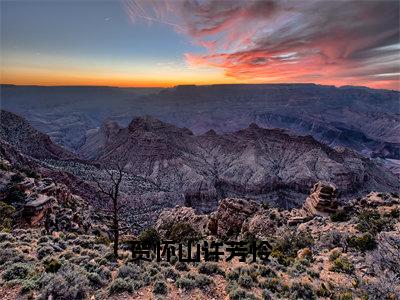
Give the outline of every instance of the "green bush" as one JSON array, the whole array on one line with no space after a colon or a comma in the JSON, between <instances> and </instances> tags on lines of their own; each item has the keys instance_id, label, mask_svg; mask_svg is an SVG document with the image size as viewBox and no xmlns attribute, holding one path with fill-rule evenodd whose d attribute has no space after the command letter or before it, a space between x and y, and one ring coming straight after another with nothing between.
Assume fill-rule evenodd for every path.
<instances>
[{"instance_id":1,"label":"green bush","mask_svg":"<svg viewBox=\"0 0 400 300\"><path fill-rule=\"evenodd\" d=\"M342 209L338 209L337 211L330 216L331 221L336 222L344 222L349 220L350 218L350 217L346 210Z\"/></svg>"},{"instance_id":2,"label":"green bush","mask_svg":"<svg viewBox=\"0 0 400 300\"><path fill-rule=\"evenodd\" d=\"M260 266L259 270L261 278L262 277L277 277L277 275L275 271L268 267L262 266Z\"/></svg>"},{"instance_id":3,"label":"green bush","mask_svg":"<svg viewBox=\"0 0 400 300\"><path fill-rule=\"evenodd\" d=\"M37 256L40 260L46 257L47 256L52 255L54 252L54 248L46 244L42 246L37 250Z\"/></svg>"},{"instance_id":4,"label":"green bush","mask_svg":"<svg viewBox=\"0 0 400 300\"><path fill-rule=\"evenodd\" d=\"M334 261L341 256L341 253L339 251L335 250L336 251L332 251L329 258L330 261Z\"/></svg>"},{"instance_id":5,"label":"green bush","mask_svg":"<svg viewBox=\"0 0 400 300\"><path fill-rule=\"evenodd\" d=\"M277 238L272 250L271 256L276 258L279 263L287 267L297 256L298 249L299 250L307 247L310 248L313 246L314 242L313 238L309 232L302 232L298 233L288 233L283 236Z\"/></svg>"},{"instance_id":6,"label":"green bush","mask_svg":"<svg viewBox=\"0 0 400 300\"><path fill-rule=\"evenodd\" d=\"M54 299L68 300L71 299L85 299L88 294L89 281L85 275L85 271L77 266L68 264L61 267L57 273L48 273L42 278L41 283L42 288L41 293L43 297L47 299L51 294Z\"/></svg>"},{"instance_id":7,"label":"green bush","mask_svg":"<svg viewBox=\"0 0 400 300\"><path fill-rule=\"evenodd\" d=\"M244 274L239 277L238 284L242 287L248 289L250 289L253 285L254 282L253 281L252 277L251 277L248 275Z\"/></svg>"},{"instance_id":8,"label":"green bush","mask_svg":"<svg viewBox=\"0 0 400 300\"><path fill-rule=\"evenodd\" d=\"M389 216L392 218L399 218L400 216L400 210L395 208L396 209L392 209L390 212Z\"/></svg>"},{"instance_id":9,"label":"green bush","mask_svg":"<svg viewBox=\"0 0 400 300\"><path fill-rule=\"evenodd\" d=\"M156 294L166 295L168 292L168 288L165 282L163 281L156 281L153 287L153 293Z\"/></svg>"},{"instance_id":10,"label":"green bush","mask_svg":"<svg viewBox=\"0 0 400 300\"><path fill-rule=\"evenodd\" d=\"M291 295L291 299L316 299L316 295L311 286L307 284L297 283L295 283L291 286L290 291Z\"/></svg>"},{"instance_id":11,"label":"green bush","mask_svg":"<svg viewBox=\"0 0 400 300\"><path fill-rule=\"evenodd\" d=\"M336 298L338 300L352 300L353 298L353 296L351 292L343 292L339 294L338 294Z\"/></svg>"},{"instance_id":12,"label":"green bush","mask_svg":"<svg viewBox=\"0 0 400 300\"><path fill-rule=\"evenodd\" d=\"M13 216L15 212L15 208L13 206L1 201L0 202L0 231L10 231L12 228L13 220Z\"/></svg>"},{"instance_id":13,"label":"green bush","mask_svg":"<svg viewBox=\"0 0 400 300\"><path fill-rule=\"evenodd\" d=\"M90 282L91 286L98 288L102 287L104 284L104 283L100 275L96 273L87 273L87 277Z\"/></svg>"},{"instance_id":14,"label":"green bush","mask_svg":"<svg viewBox=\"0 0 400 300\"><path fill-rule=\"evenodd\" d=\"M16 264L12 264L9 268L7 268L3 274L3 278L5 281L9 281L19 279L24 279L28 276L31 271L31 266L25 263L14 263Z\"/></svg>"},{"instance_id":15,"label":"green bush","mask_svg":"<svg viewBox=\"0 0 400 300\"><path fill-rule=\"evenodd\" d=\"M286 255L279 250L278 249L274 249L271 253L271 257L275 258L279 264L280 264L287 267L288 266L294 261L294 258L287 255Z\"/></svg>"},{"instance_id":16,"label":"green bush","mask_svg":"<svg viewBox=\"0 0 400 300\"><path fill-rule=\"evenodd\" d=\"M353 236L352 236L348 238L348 242L349 246L357 249L363 252L374 249L376 245L376 243L375 238L369 233L367 233L359 237Z\"/></svg>"},{"instance_id":17,"label":"green bush","mask_svg":"<svg viewBox=\"0 0 400 300\"><path fill-rule=\"evenodd\" d=\"M179 278L176 282L177 287L181 288L185 290L189 291L195 288L198 288L204 291L206 291L212 284L213 286L213 282L211 278L205 275L201 274L197 275L193 274L187 274L186 276Z\"/></svg>"},{"instance_id":18,"label":"green bush","mask_svg":"<svg viewBox=\"0 0 400 300\"><path fill-rule=\"evenodd\" d=\"M374 235L384 230L388 230L392 229L393 225L390 218L382 218L378 211L371 209L365 209L358 214L358 223L356 227L359 231L364 232L369 232Z\"/></svg>"},{"instance_id":19,"label":"green bush","mask_svg":"<svg viewBox=\"0 0 400 300\"><path fill-rule=\"evenodd\" d=\"M282 285L279 279L280 278L269 278L259 283L259 287L263 289L266 289L272 292L278 292L282 290Z\"/></svg>"},{"instance_id":20,"label":"green bush","mask_svg":"<svg viewBox=\"0 0 400 300\"><path fill-rule=\"evenodd\" d=\"M130 294L133 290L133 288L132 284L121 278L116 278L111 284L109 288L109 293L112 294L119 294L125 292L129 292Z\"/></svg>"},{"instance_id":21,"label":"green bush","mask_svg":"<svg viewBox=\"0 0 400 300\"><path fill-rule=\"evenodd\" d=\"M167 235L168 238L176 242L196 241L200 239L201 237L194 229L189 223L182 222L173 225Z\"/></svg>"},{"instance_id":22,"label":"green bush","mask_svg":"<svg viewBox=\"0 0 400 300\"><path fill-rule=\"evenodd\" d=\"M0 248L0 266L10 262L23 262L25 259L24 255L22 253L15 249L11 248Z\"/></svg>"},{"instance_id":23,"label":"green bush","mask_svg":"<svg viewBox=\"0 0 400 300\"><path fill-rule=\"evenodd\" d=\"M104 236L96 236L94 243L97 244L109 246L111 242L110 239Z\"/></svg>"},{"instance_id":24,"label":"green bush","mask_svg":"<svg viewBox=\"0 0 400 300\"><path fill-rule=\"evenodd\" d=\"M163 274L165 278L169 278L175 280L180 277L180 274L173 269L174 268L169 267L167 268L163 270L162 269L162 274Z\"/></svg>"},{"instance_id":25,"label":"green bush","mask_svg":"<svg viewBox=\"0 0 400 300\"><path fill-rule=\"evenodd\" d=\"M179 278L176 282L176 286L179 288L183 289L187 291L189 291L195 288L196 288L196 284L195 280L192 279L186 276Z\"/></svg>"},{"instance_id":26,"label":"green bush","mask_svg":"<svg viewBox=\"0 0 400 300\"><path fill-rule=\"evenodd\" d=\"M48 258L50 259L46 259L43 263L44 267L46 272L51 273L55 273L61 268L61 264L58 259L52 258Z\"/></svg>"},{"instance_id":27,"label":"green bush","mask_svg":"<svg viewBox=\"0 0 400 300\"><path fill-rule=\"evenodd\" d=\"M179 271L189 271L189 267L188 267L187 263L182 262L178 262L175 264L175 268Z\"/></svg>"},{"instance_id":28,"label":"green bush","mask_svg":"<svg viewBox=\"0 0 400 300\"><path fill-rule=\"evenodd\" d=\"M0 160L0 169L6 171L10 171L11 169L11 167L8 161L2 160Z\"/></svg>"},{"instance_id":29,"label":"green bush","mask_svg":"<svg viewBox=\"0 0 400 300\"><path fill-rule=\"evenodd\" d=\"M354 266L349 262L347 258L343 257L338 257L340 258L336 258L333 262L333 266L330 269L331 271L343 273L352 274L354 270Z\"/></svg>"},{"instance_id":30,"label":"green bush","mask_svg":"<svg viewBox=\"0 0 400 300\"><path fill-rule=\"evenodd\" d=\"M150 227L142 231L138 237L138 239L143 245L147 245L151 247L155 247L155 246L159 241L160 243L160 237L157 231L154 227Z\"/></svg>"},{"instance_id":31,"label":"green bush","mask_svg":"<svg viewBox=\"0 0 400 300\"><path fill-rule=\"evenodd\" d=\"M121 266L118 270L117 276L118 278L122 278L139 279L141 274L141 270L139 266L129 263L129 264Z\"/></svg>"},{"instance_id":32,"label":"green bush","mask_svg":"<svg viewBox=\"0 0 400 300\"><path fill-rule=\"evenodd\" d=\"M225 275L225 272L221 269L217 263L209 262L204 262L200 264L198 268L199 273L203 274L212 275L212 274Z\"/></svg>"},{"instance_id":33,"label":"green bush","mask_svg":"<svg viewBox=\"0 0 400 300\"><path fill-rule=\"evenodd\" d=\"M245 300L243 299L250 300L257 300L257 297L253 296L255 295L251 293L246 291L239 288L233 288L229 294L229 299L232 300Z\"/></svg>"}]
</instances>

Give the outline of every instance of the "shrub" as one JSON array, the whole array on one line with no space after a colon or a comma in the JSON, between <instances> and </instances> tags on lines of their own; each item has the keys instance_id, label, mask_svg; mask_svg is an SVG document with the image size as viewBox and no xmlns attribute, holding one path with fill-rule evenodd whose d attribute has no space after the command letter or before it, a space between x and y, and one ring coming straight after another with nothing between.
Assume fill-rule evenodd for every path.
<instances>
[{"instance_id":1,"label":"shrub","mask_svg":"<svg viewBox=\"0 0 400 300\"><path fill-rule=\"evenodd\" d=\"M200 275L196 275L192 277L194 280L197 288L198 288L204 291L205 290L207 290L209 286L213 285L213 280L209 277L205 275L201 274Z\"/></svg>"},{"instance_id":2,"label":"shrub","mask_svg":"<svg viewBox=\"0 0 400 300\"><path fill-rule=\"evenodd\" d=\"M314 240L309 232L302 232L298 233L289 233L277 239L270 256L277 258L278 262L284 266L288 266L291 262L297 255L298 250L308 247L311 248L314 243Z\"/></svg>"},{"instance_id":3,"label":"shrub","mask_svg":"<svg viewBox=\"0 0 400 300\"><path fill-rule=\"evenodd\" d=\"M167 235L169 239L178 242L193 241L197 241L200 237L200 236L189 223L182 222L173 225Z\"/></svg>"},{"instance_id":4,"label":"shrub","mask_svg":"<svg viewBox=\"0 0 400 300\"><path fill-rule=\"evenodd\" d=\"M354 236L350 237L349 236L348 242L349 246L357 249L363 252L374 249L376 245L375 239L371 234L367 233L359 237Z\"/></svg>"},{"instance_id":5,"label":"shrub","mask_svg":"<svg viewBox=\"0 0 400 300\"><path fill-rule=\"evenodd\" d=\"M3 201L9 204L13 204L18 205L24 203L25 199L25 193L24 193L19 189L17 187L13 186L8 190L6 198Z\"/></svg>"},{"instance_id":6,"label":"shrub","mask_svg":"<svg viewBox=\"0 0 400 300\"><path fill-rule=\"evenodd\" d=\"M15 241L15 239L12 234L3 232L0 232L0 242L8 241L11 242Z\"/></svg>"},{"instance_id":7,"label":"shrub","mask_svg":"<svg viewBox=\"0 0 400 300\"><path fill-rule=\"evenodd\" d=\"M336 251L332 251L329 257L330 262L331 261L334 261L341 256L341 253L339 251L335 250Z\"/></svg>"},{"instance_id":8,"label":"shrub","mask_svg":"<svg viewBox=\"0 0 400 300\"><path fill-rule=\"evenodd\" d=\"M138 239L143 245L147 245L151 247L155 247L156 244L160 241L160 237L156 229L152 227L150 227L142 231L138 237Z\"/></svg>"},{"instance_id":9,"label":"shrub","mask_svg":"<svg viewBox=\"0 0 400 300\"><path fill-rule=\"evenodd\" d=\"M259 270L261 276L264 277L277 277L276 273L270 268L269 267L261 266Z\"/></svg>"},{"instance_id":10,"label":"shrub","mask_svg":"<svg viewBox=\"0 0 400 300\"><path fill-rule=\"evenodd\" d=\"M282 285L279 279L277 278L273 278L271 279L267 279L264 281L259 283L259 287L265 289L266 289L272 292L277 292L281 290L282 289Z\"/></svg>"},{"instance_id":11,"label":"shrub","mask_svg":"<svg viewBox=\"0 0 400 300\"><path fill-rule=\"evenodd\" d=\"M87 273L87 277L90 282L90 283L93 287L97 287L98 288L103 286L104 284L104 283L100 275L96 273Z\"/></svg>"},{"instance_id":12,"label":"shrub","mask_svg":"<svg viewBox=\"0 0 400 300\"><path fill-rule=\"evenodd\" d=\"M298 283L294 283L290 288L291 296L292 299L316 299L316 295L311 286L307 284Z\"/></svg>"},{"instance_id":13,"label":"shrub","mask_svg":"<svg viewBox=\"0 0 400 300\"><path fill-rule=\"evenodd\" d=\"M219 267L217 263L208 262L204 262L202 263L201 263L198 269L199 273L210 275L214 274L225 275L225 272Z\"/></svg>"},{"instance_id":14,"label":"shrub","mask_svg":"<svg viewBox=\"0 0 400 300\"><path fill-rule=\"evenodd\" d=\"M5 171L9 171L11 170L11 166L9 162L5 160L0 160L0 169Z\"/></svg>"},{"instance_id":15,"label":"shrub","mask_svg":"<svg viewBox=\"0 0 400 300\"><path fill-rule=\"evenodd\" d=\"M175 265L175 268L179 271L189 271L188 265L185 263L181 262L177 262Z\"/></svg>"},{"instance_id":16,"label":"shrub","mask_svg":"<svg viewBox=\"0 0 400 300\"><path fill-rule=\"evenodd\" d=\"M22 282L21 289L21 293L24 294L28 293L30 291L35 290L39 288L39 279L37 278L33 279L27 279Z\"/></svg>"},{"instance_id":17,"label":"shrub","mask_svg":"<svg viewBox=\"0 0 400 300\"><path fill-rule=\"evenodd\" d=\"M336 258L333 262L333 266L330 269L331 271L344 273L351 274L352 274L354 270L354 266L349 262L347 258L343 257L344 258L338 257L340 258Z\"/></svg>"},{"instance_id":18,"label":"shrub","mask_svg":"<svg viewBox=\"0 0 400 300\"><path fill-rule=\"evenodd\" d=\"M159 294L166 295L168 292L168 288L165 282L163 281L156 281L153 288L153 293L155 294Z\"/></svg>"},{"instance_id":19,"label":"shrub","mask_svg":"<svg viewBox=\"0 0 400 300\"><path fill-rule=\"evenodd\" d=\"M180 277L180 274L173 269L174 268L169 267L165 269L162 272L163 275L167 278L169 278L175 280Z\"/></svg>"},{"instance_id":20,"label":"shrub","mask_svg":"<svg viewBox=\"0 0 400 300\"><path fill-rule=\"evenodd\" d=\"M238 269L236 269L231 271L227 274L228 281L229 280L230 280L234 281L239 279L240 273Z\"/></svg>"},{"instance_id":21,"label":"shrub","mask_svg":"<svg viewBox=\"0 0 400 300\"><path fill-rule=\"evenodd\" d=\"M13 206L0 201L0 217L1 215L0 222L0 231L10 231L12 227L13 220L13 216L15 212L15 208Z\"/></svg>"},{"instance_id":22,"label":"shrub","mask_svg":"<svg viewBox=\"0 0 400 300\"><path fill-rule=\"evenodd\" d=\"M359 231L364 232L369 232L374 235L384 230L389 230L392 228L391 219L389 218L382 218L379 213L375 210L371 209L366 209L362 211L361 211L358 216L358 223L356 227Z\"/></svg>"},{"instance_id":23,"label":"shrub","mask_svg":"<svg viewBox=\"0 0 400 300\"><path fill-rule=\"evenodd\" d=\"M336 222L344 222L349 220L350 218L350 217L346 210L342 209L338 209L337 211L330 216L331 221Z\"/></svg>"},{"instance_id":24,"label":"shrub","mask_svg":"<svg viewBox=\"0 0 400 300\"><path fill-rule=\"evenodd\" d=\"M323 235L323 236L320 240L322 248L326 248L331 249L338 247L346 248L347 244L347 238L348 234L335 230L333 230L329 232Z\"/></svg>"},{"instance_id":25,"label":"shrub","mask_svg":"<svg viewBox=\"0 0 400 300\"><path fill-rule=\"evenodd\" d=\"M18 250L11 248L0 248L0 265L2 265L8 262L20 262L24 261L24 257L22 253L21 254Z\"/></svg>"},{"instance_id":26,"label":"shrub","mask_svg":"<svg viewBox=\"0 0 400 300\"><path fill-rule=\"evenodd\" d=\"M213 284L213 283L212 279L207 276L202 274L198 275L191 274L187 274L186 276L179 278L176 282L177 287L184 289L189 291L195 288L198 288L204 290L202 291L207 290L209 286Z\"/></svg>"},{"instance_id":27,"label":"shrub","mask_svg":"<svg viewBox=\"0 0 400 300\"><path fill-rule=\"evenodd\" d=\"M121 278L116 278L111 284L109 288L109 293L112 294L117 294L125 292L131 292L133 291L133 287L132 284Z\"/></svg>"},{"instance_id":28,"label":"shrub","mask_svg":"<svg viewBox=\"0 0 400 300\"><path fill-rule=\"evenodd\" d=\"M240 276L238 281L239 285L245 288L250 289L253 285L253 279L249 275L243 274L245 275Z\"/></svg>"},{"instance_id":29,"label":"shrub","mask_svg":"<svg viewBox=\"0 0 400 300\"><path fill-rule=\"evenodd\" d=\"M232 300L244 300L242 299L251 300L257 300L257 298L251 293L244 290L238 288L234 288L229 294L229 299Z\"/></svg>"},{"instance_id":30,"label":"shrub","mask_svg":"<svg viewBox=\"0 0 400 300\"><path fill-rule=\"evenodd\" d=\"M24 180L24 176L22 174L18 173L14 174L13 174L10 179L12 183L19 183L23 181Z\"/></svg>"},{"instance_id":31,"label":"shrub","mask_svg":"<svg viewBox=\"0 0 400 300\"><path fill-rule=\"evenodd\" d=\"M55 274L49 274L42 279L41 284L42 288L41 293L44 298L49 298L50 294L54 299L68 300L73 299L82 299L86 298L88 291L89 282L85 275L84 271L78 267L73 265L66 265L61 267L59 271Z\"/></svg>"},{"instance_id":32,"label":"shrub","mask_svg":"<svg viewBox=\"0 0 400 300\"><path fill-rule=\"evenodd\" d=\"M141 271L139 266L129 263L129 264L121 266L118 270L117 278L122 278L139 279L141 274Z\"/></svg>"},{"instance_id":33,"label":"shrub","mask_svg":"<svg viewBox=\"0 0 400 300\"><path fill-rule=\"evenodd\" d=\"M112 275L112 273L108 268L104 266L102 266L98 267L95 271L103 280L107 280L111 279Z\"/></svg>"},{"instance_id":34,"label":"shrub","mask_svg":"<svg viewBox=\"0 0 400 300\"><path fill-rule=\"evenodd\" d=\"M49 255L51 255L55 252L54 251L53 247L52 247L48 245L45 245L41 247L37 250L37 256L40 260Z\"/></svg>"},{"instance_id":35,"label":"shrub","mask_svg":"<svg viewBox=\"0 0 400 300\"><path fill-rule=\"evenodd\" d=\"M185 290L189 291L195 288L196 288L196 282L192 279L186 276L177 280L176 283L177 287L181 288Z\"/></svg>"},{"instance_id":36,"label":"shrub","mask_svg":"<svg viewBox=\"0 0 400 300\"><path fill-rule=\"evenodd\" d=\"M399 218L400 216L400 210L398 209L392 209L390 212L389 216L392 218Z\"/></svg>"},{"instance_id":37,"label":"shrub","mask_svg":"<svg viewBox=\"0 0 400 300\"><path fill-rule=\"evenodd\" d=\"M102 244L107 246L110 245L111 242L110 239L104 236L96 236L95 240L94 241L95 244Z\"/></svg>"},{"instance_id":38,"label":"shrub","mask_svg":"<svg viewBox=\"0 0 400 300\"><path fill-rule=\"evenodd\" d=\"M7 268L3 274L3 278L5 281L9 281L17 279L25 279L31 271L31 266L25 263L16 263Z\"/></svg>"},{"instance_id":39,"label":"shrub","mask_svg":"<svg viewBox=\"0 0 400 300\"><path fill-rule=\"evenodd\" d=\"M39 173L32 169L26 168L22 169L21 171L28 177L37 179L40 178L41 175Z\"/></svg>"},{"instance_id":40,"label":"shrub","mask_svg":"<svg viewBox=\"0 0 400 300\"><path fill-rule=\"evenodd\" d=\"M287 255L286 255L279 250L276 249L271 252L271 257L274 257L277 261L280 264L284 266L289 266L294 259L294 258Z\"/></svg>"},{"instance_id":41,"label":"shrub","mask_svg":"<svg viewBox=\"0 0 400 300\"><path fill-rule=\"evenodd\" d=\"M352 300L353 298L352 293L350 292L344 292L340 293L338 296L337 294L337 299L340 300Z\"/></svg>"},{"instance_id":42,"label":"shrub","mask_svg":"<svg viewBox=\"0 0 400 300\"><path fill-rule=\"evenodd\" d=\"M43 264L46 272L52 273L56 273L61 267L61 264L58 259L52 258L48 259L46 259Z\"/></svg>"}]
</instances>

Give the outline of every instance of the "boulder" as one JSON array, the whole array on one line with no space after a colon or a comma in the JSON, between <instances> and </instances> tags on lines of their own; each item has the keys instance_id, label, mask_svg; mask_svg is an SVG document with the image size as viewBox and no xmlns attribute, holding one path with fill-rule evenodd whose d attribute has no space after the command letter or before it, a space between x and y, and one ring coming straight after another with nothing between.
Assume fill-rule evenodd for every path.
<instances>
[{"instance_id":1,"label":"boulder","mask_svg":"<svg viewBox=\"0 0 400 300\"><path fill-rule=\"evenodd\" d=\"M228 238L235 237L241 232L242 226L246 219L254 215L260 208L259 204L253 201L249 201L241 199L226 198L220 201L217 211L209 215L208 229L210 233L221 238Z\"/></svg>"},{"instance_id":2,"label":"boulder","mask_svg":"<svg viewBox=\"0 0 400 300\"><path fill-rule=\"evenodd\" d=\"M203 233L206 231L208 218L206 215L197 215L195 210L193 208L189 207L176 206L176 207L171 209L165 210L160 214L155 224L155 228L161 236L165 237L172 227L173 226L180 223L186 223L190 224L195 231L199 233Z\"/></svg>"},{"instance_id":3,"label":"boulder","mask_svg":"<svg viewBox=\"0 0 400 300\"><path fill-rule=\"evenodd\" d=\"M332 213L336 211L338 207L337 196L337 189L333 184L326 182L318 181L311 190L311 194L306 200L303 206L303 210L310 216L320 215L321 216L327 216Z\"/></svg>"},{"instance_id":4,"label":"boulder","mask_svg":"<svg viewBox=\"0 0 400 300\"><path fill-rule=\"evenodd\" d=\"M283 224L282 217L276 208L270 210L262 210L256 213L248 219L244 221L241 231L241 236L245 236L246 233L248 233L252 236L261 239L275 234L276 230L279 225Z\"/></svg>"}]
</instances>

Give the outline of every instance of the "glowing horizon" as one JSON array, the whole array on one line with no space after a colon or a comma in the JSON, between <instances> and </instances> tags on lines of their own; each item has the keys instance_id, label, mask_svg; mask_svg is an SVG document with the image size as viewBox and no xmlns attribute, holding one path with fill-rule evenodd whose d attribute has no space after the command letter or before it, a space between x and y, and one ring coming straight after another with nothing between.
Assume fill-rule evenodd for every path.
<instances>
[{"instance_id":1,"label":"glowing horizon","mask_svg":"<svg viewBox=\"0 0 400 300\"><path fill-rule=\"evenodd\" d=\"M399 1L347 1L307 1L303 3L283 0L275 1L162 1L125 0L121 2L95 2L82 1L68 2L60 1L35 3L29 1L1 2L1 60L0 82L4 84L61 86L72 85L130 87L169 87L184 84L290 83L312 83L338 86L351 85L400 90Z\"/></svg>"}]
</instances>

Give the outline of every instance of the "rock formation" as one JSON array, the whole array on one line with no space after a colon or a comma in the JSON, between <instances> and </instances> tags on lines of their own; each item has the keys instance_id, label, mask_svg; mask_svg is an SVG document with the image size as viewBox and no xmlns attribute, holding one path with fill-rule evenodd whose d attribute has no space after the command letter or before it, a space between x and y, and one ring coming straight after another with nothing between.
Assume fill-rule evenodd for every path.
<instances>
[{"instance_id":1,"label":"rock formation","mask_svg":"<svg viewBox=\"0 0 400 300\"><path fill-rule=\"evenodd\" d=\"M310 196L306 199L303 208L306 212L308 214L312 216L318 215L323 216L327 216L332 213L336 211L338 207L337 198L337 191L336 187L332 184L325 182L317 182L311 190Z\"/></svg>"}]
</instances>

